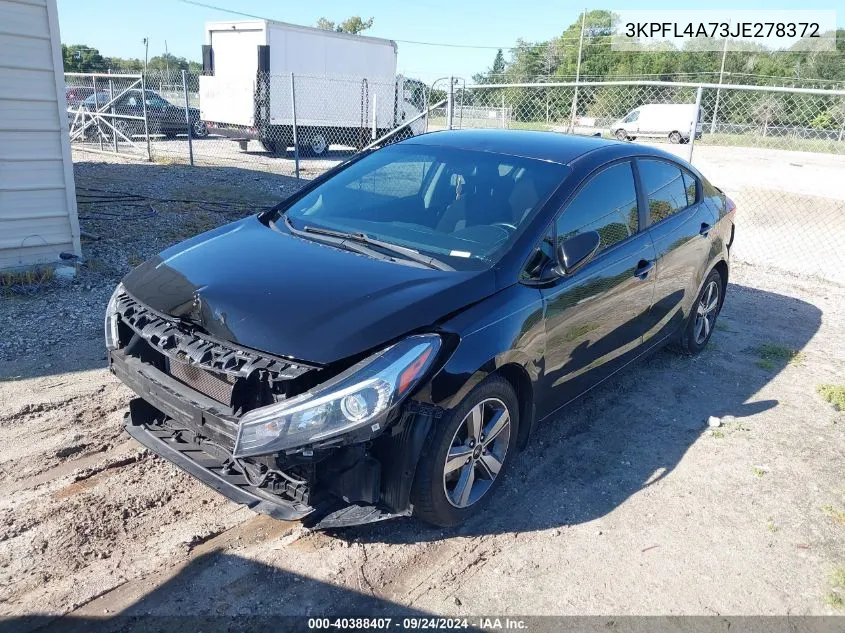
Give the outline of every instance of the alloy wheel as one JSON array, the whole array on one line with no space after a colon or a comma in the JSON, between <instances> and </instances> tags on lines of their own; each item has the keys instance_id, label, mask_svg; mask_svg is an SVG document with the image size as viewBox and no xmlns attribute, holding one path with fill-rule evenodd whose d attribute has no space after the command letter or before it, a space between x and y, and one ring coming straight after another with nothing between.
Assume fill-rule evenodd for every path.
<instances>
[{"instance_id":1,"label":"alloy wheel","mask_svg":"<svg viewBox=\"0 0 845 633\"><path fill-rule=\"evenodd\" d=\"M465 417L456 430L444 463L443 484L447 499L452 506L459 508L465 508L474 504L489 490L501 470L510 445L510 414L506 405L498 398L488 398L475 405Z\"/></svg>"},{"instance_id":2,"label":"alloy wheel","mask_svg":"<svg viewBox=\"0 0 845 633\"><path fill-rule=\"evenodd\" d=\"M719 305L719 286L715 280L711 280L703 292L697 306L696 318L694 332L695 340L697 345L701 345L709 336L713 328L717 314L717 310Z\"/></svg>"}]
</instances>

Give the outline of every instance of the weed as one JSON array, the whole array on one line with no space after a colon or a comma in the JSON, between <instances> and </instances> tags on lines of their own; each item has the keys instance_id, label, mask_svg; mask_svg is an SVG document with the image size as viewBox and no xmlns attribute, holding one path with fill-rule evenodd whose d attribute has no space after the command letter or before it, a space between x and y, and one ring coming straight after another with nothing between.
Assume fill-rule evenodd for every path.
<instances>
[{"instance_id":1,"label":"weed","mask_svg":"<svg viewBox=\"0 0 845 633\"><path fill-rule=\"evenodd\" d=\"M842 596L837 593L831 590L825 597L825 603L829 606L841 610L845 609L845 600L843 600Z\"/></svg>"},{"instance_id":2,"label":"weed","mask_svg":"<svg viewBox=\"0 0 845 633\"><path fill-rule=\"evenodd\" d=\"M845 524L845 511L839 509L830 504L827 504L821 508L823 513L838 523Z\"/></svg>"},{"instance_id":3,"label":"weed","mask_svg":"<svg viewBox=\"0 0 845 633\"><path fill-rule=\"evenodd\" d=\"M779 527L777 526L772 518L768 518L766 524L766 526L769 532L774 533L778 532L779 531Z\"/></svg>"},{"instance_id":4,"label":"weed","mask_svg":"<svg viewBox=\"0 0 845 633\"><path fill-rule=\"evenodd\" d=\"M789 364L799 366L803 364L805 358L802 352L781 345L765 343L756 348L759 358L756 364L762 369L772 371L779 364Z\"/></svg>"},{"instance_id":5,"label":"weed","mask_svg":"<svg viewBox=\"0 0 845 633\"><path fill-rule=\"evenodd\" d=\"M753 474L761 478L766 474L766 470L758 466L755 466L752 470Z\"/></svg>"},{"instance_id":6,"label":"weed","mask_svg":"<svg viewBox=\"0 0 845 633\"><path fill-rule=\"evenodd\" d=\"M817 386L817 391L824 400L832 405L838 411L845 411L845 385L822 384Z\"/></svg>"},{"instance_id":7,"label":"weed","mask_svg":"<svg viewBox=\"0 0 845 633\"><path fill-rule=\"evenodd\" d=\"M833 586L838 587L845 588L845 565L841 565L835 569L831 576L831 582Z\"/></svg>"},{"instance_id":8,"label":"weed","mask_svg":"<svg viewBox=\"0 0 845 633\"><path fill-rule=\"evenodd\" d=\"M47 282L53 279L55 270L51 267L44 267L42 268L36 268L19 271L8 271L0 274L0 288L10 288L14 286L25 286L38 284Z\"/></svg>"},{"instance_id":9,"label":"weed","mask_svg":"<svg viewBox=\"0 0 845 633\"><path fill-rule=\"evenodd\" d=\"M716 429L714 429L711 433L712 437L719 439L723 439L725 436L724 432L720 430Z\"/></svg>"}]
</instances>

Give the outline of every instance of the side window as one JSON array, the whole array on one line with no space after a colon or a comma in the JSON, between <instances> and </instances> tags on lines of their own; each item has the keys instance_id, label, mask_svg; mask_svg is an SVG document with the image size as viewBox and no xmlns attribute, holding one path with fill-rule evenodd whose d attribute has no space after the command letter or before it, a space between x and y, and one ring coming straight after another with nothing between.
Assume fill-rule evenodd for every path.
<instances>
[{"instance_id":1,"label":"side window","mask_svg":"<svg viewBox=\"0 0 845 633\"><path fill-rule=\"evenodd\" d=\"M697 178L686 170L682 170L683 177L687 196L687 204L692 205L696 203L697 199Z\"/></svg>"},{"instance_id":2,"label":"side window","mask_svg":"<svg viewBox=\"0 0 845 633\"><path fill-rule=\"evenodd\" d=\"M638 230L638 218L637 199L631 163L626 161L614 165L593 176L581 189L558 218L557 223L557 240L563 240L583 232L594 230L598 232L601 238L600 250L605 249L623 240Z\"/></svg>"},{"instance_id":3,"label":"side window","mask_svg":"<svg viewBox=\"0 0 845 633\"><path fill-rule=\"evenodd\" d=\"M687 187L681 168L665 161L648 159L639 159L638 164L641 180L648 203L648 207L650 223L654 224L684 209L689 206Z\"/></svg>"},{"instance_id":4,"label":"side window","mask_svg":"<svg viewBox=\"0 0 845 633\"><path fill-rule=\"evenodd\" d=\"M399 198L414 196L419 193L426 176L432 164L432 158L428 156L410 156L403 160L386 164L370 172L351 182L347 185L348 189L364 191L388 197Z\"/></svg>"},{"instance_id":5,"label":"side window","mask_svg":"<svg viewBox=\"0 0 845 633\"><path fill-rule=\"evenodd\" d=\"M627 116L624 120L624 122L634 122L638 120L639 116L639 112L640 111L636 110L627 115Z\"/></svg>"}]
</instances>

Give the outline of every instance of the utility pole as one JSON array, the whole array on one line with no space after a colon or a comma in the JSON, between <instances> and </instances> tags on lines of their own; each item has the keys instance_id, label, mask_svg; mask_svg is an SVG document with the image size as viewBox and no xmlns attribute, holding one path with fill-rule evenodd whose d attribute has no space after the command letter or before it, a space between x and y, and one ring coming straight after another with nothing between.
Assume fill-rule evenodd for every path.
<instances>
[{"instance_id":1,"label":"utility pole","mask_svg":"<svg viewBox=\"0 0 845 633\"><path fill-rule=\"evenodd\" d=\"M144 45L145 49L144 66L144 72L145 76L147 74L148 54L148 38L144 37L142 41Z\"/></svg>"},{"instance_id":2,"label":"utility pole","mask_svg":"<svg viewBox=\"0 0 845 633\"><path fill-rule=\"evenodd\" d=\"M717 87L717 91L714 109L711 121L710 134L715 133L715 129L720 98L720 88ZM724 42L719 79L719 86L721 86L723 82L728 42L728 38L725 38Z\"/></svg>"},{"instance_id":3,"label":"utility pole","mask_svg":"<svg viewBox=\"0 0 845 633\"><path fill-rule=\"evenodd\" d=\"M169 74L169 53L167 45L167 41L166 40L164 41L165 47L165 53L166 69L166 73L168 82L170 81Z\"/></svg>"},{"instance_id":4,"label":"utility pole","mask_svg":"<svg viewBox=\"0 0 845 633\"><path fill-rule=\"evenodd\" d=\"M572 104L570 124L569 129L570 133L574 133L574 126L577 108L578 88L578 84L580 77L580 71L585 25L585 21L587 9L585 8L582 15L581 27L577 62L576 69L576 79Z\"/></svg>"}]
</instances>

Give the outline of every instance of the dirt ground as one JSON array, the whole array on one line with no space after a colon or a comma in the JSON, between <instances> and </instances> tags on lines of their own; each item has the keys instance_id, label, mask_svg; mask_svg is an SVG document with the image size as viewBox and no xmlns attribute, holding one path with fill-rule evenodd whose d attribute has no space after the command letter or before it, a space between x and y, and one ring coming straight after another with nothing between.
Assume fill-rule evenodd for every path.
<instances>
[{"instance_id":1,"label":"dirt ground","mask_svg":"<svg viewBox=\"0 0 845 633\"><path fill-rule=\"evenodd\" d=\"M149 256L197 225L188 222L201 214L206 225L232 219L224 212L156 202L157 215L124 222L81 210L83 228L103 237L84 246L89 261L72 285L54 284L25 296L0 297L0 331L7 333L0 351L0 616L33 614L108 617L112 615L399 613L480 614L835 614L845 594L837 579L845 576L845 417L816 394L818 384L843 382L845 370L845 286L744 265L734 265L724 311L708 349L693 360L662 351L611 380L538 429L528 449L519 454L487 511L457 530L438 530L408 518L326 534L257 515L228 501L139 446L120 430L131 393L106 371L101 318L111 289L137 258ZM144 166L144 178L131 185L123 169L77 163L77 186L127 189L170 199L213 192L225 198L259 190L256 206L295 182L243 170L213 172L213 180L199 181L187 168ZM709 415L723 420L718 429L707 426ZM761 355L761 345L787 351ZM137 213L116 205L113 213Z\"/></svg>"}]
</instances>

